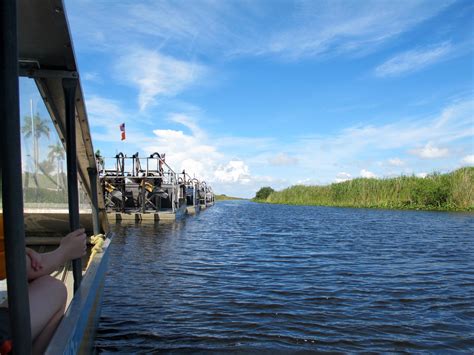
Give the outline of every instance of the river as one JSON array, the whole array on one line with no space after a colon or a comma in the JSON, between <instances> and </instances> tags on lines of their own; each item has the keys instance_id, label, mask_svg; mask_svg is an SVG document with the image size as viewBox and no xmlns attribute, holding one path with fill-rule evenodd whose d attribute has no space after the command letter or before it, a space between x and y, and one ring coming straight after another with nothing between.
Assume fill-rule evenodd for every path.
<instances>
[{"instance_id":1,"label":"river","mask_svg":"<svg viewBox=\"0 0 474 355\"><path fill-rule=\"evenodd\" d=\"M151 225L116 225L104 295L103 305L95 347L99 353L198 352L278 353L335 351L340 352L474 352L474 214L256 204L248 201L224 201L198 214L174 223Z\"/></svg>"}]
</instances>

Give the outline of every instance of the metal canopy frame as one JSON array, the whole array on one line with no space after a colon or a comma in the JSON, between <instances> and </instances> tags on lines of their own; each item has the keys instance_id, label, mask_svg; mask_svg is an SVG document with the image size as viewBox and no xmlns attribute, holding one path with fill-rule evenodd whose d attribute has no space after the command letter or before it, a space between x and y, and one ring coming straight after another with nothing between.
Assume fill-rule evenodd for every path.
<instances>
[{"instance_id":1,"label":"metal canopy frame","mask_svg":"<svg viewBox=\"0 0 474 355\"><path fill-rule=\"evenodd\" d=\"M98 209L100 224L104 231L108 231L108 225L102 193L98 181L95 181L95 189L91 186L90 169L97 169L83 93L79 77L77 64L64 5L63 0L44 0L38 1L18 0L19 58L19 71L21 76L26 76L34 79L62 143L66 145L67 134L66 129L66 104L63 85L63 79L77 79L74 97L75 113L77 165L77 171L85 191L91 197L94 190L99 192Z\"/></svg>"},{"instance_id":2,"label":"metal canopy frame","mask_svg":"<svg viewBox=\"0 0 474 355\"><path fill-rule=\"evenodd\" d=\"M79 224L79 214L77 192L77 176L81 179L84 188L95 204L92 211L98 214L93 216L94 232L99 231L99 217L103 231L108 232L108 225L103 198L94 198L93 193L100 192L97 177L97 169L84 100L63 0L1 0L0 5L0 142L3 205L5 224L5 243L10 319L15 353L22 354L31 353L31 333L25 259L25 239L21 167L20 119L19 110L19 75L33 78L36 84L60 138L68 153L68 190L76 190L69 194L70 214L70 226L75 229ZM78 259L75 263L75 290L79 287L82 269Z\"/></svg>"}]
</instances>

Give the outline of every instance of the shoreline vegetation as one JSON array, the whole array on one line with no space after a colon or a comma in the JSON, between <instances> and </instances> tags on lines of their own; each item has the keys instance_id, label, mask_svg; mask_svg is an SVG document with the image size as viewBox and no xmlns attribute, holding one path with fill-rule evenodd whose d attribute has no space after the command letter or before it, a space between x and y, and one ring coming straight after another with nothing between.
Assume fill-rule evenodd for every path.
<instances>
[{"instance_id":1,"label":"shoreline vegetation","mask_svg":"<svg viewBox=\"0 0 474 355\"><path fill-rule=\"evenodd\" d=\"M224 194L217 194L214 197L216 202L217 201L234 200L246 200L243 198L228 196Z\"/></svg>"},{"instance_id":2,"label":"shoreline vegetation","mask_svg":"<svg viewBox=\"0 0 474 355\"><path fill-rule=\"evenodd\" d=\"M295 185L280 191L275 191L270 187L263 187L257 193L253 201L263 203L297 205L310 205L344 207L397 209L418 210L451 211L474 211L474 167L465 167L446 174L433 173L425 177L407 176L380 179L372 178L359 178L323 186L315 186Z\"/></svg>"}]
</instances>

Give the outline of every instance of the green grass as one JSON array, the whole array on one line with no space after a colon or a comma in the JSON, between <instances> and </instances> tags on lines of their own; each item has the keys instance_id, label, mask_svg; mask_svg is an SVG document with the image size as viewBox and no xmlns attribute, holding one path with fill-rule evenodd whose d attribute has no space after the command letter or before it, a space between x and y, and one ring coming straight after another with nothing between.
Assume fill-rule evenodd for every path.
<instances>
[{"instance_id":1,"label":"green grass","mask_svg":"<svg viewBox=\"0 0 474 355\"><path fill-rule=\"evenodd\" d=\"M378 179L368 178L359 178L344 182L323 186L308 186L298 185L279 191L273 192L264 200L253 200L261 202L280 204L333 206L375 208L436 210L455 211L474 211L474 167L467 167L445 174L434 173L424 178L420 178L413 176L402 176L395 178Z\"/></svg>"}]
</instances>

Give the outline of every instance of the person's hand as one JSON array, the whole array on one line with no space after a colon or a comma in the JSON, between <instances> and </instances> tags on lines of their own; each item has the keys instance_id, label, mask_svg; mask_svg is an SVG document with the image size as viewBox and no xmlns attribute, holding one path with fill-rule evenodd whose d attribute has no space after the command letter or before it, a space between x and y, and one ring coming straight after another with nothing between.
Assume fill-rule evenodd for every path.
<instances>
[{"instance_id":1,"label":"person's hand","mask_svg":"<svg viewBox=\"0 0 474 355\"><path fill-rule=\"evenodd\" d=\"M64 254L66 260L76 259L80 258L86 254L87 248L86 236L84 229L79 229L70 233L61 239L60 246Z\"/></svg>"},{"instance_id":2,"label":"person's hand","mask_svg":"<svg viewBox=\"0 0 474 355\"><path fill-rule=\"evenodd\" d=\"M41 254L40 254L33 250L29 248L26 248L26 254L30 261L31 268L35 271L37 271L43 268Z\"/></svg>"}]
</instances>

